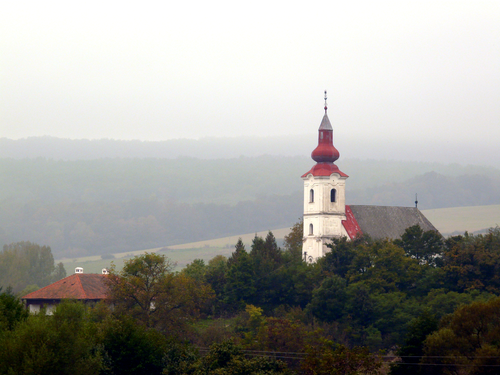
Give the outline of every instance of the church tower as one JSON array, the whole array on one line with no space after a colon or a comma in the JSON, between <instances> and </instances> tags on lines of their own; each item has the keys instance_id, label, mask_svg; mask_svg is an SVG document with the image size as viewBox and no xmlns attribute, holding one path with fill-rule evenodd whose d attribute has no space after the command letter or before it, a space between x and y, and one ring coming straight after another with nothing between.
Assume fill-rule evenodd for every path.
<instances>
[{"instance_id":1,"label":"church tower","mask_svg":"<svg viewBox=\"0 0 500 375\"><path fill-rule=\"evenodd\" d=\"M339 151L333 146L333 130L327 114L326 90L325 93L325 112L318 131L318 146L313 150L311 157L316 163L310 171L301 176L304 181L304 199L303 256L306 261L313 262L323 256L328 249L326 244L331 242L331 238L338 238L342 236L348 236L342 222L346 220L345 190L345 181L349 176L339 170L334 163L340 156Z\"/></svg>"}]
</instances>

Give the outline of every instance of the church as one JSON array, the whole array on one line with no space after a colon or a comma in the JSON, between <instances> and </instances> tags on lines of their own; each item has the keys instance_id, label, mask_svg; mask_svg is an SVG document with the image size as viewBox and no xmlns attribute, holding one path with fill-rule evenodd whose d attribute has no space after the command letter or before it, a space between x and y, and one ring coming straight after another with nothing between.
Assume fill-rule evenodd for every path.
<instances>
[{"instance_id":1,"label":"church","mask_svg":"<svg viewBox=\"0 0 500 375\"><path fill-rule=\"evenodd\" d=\"M418 224L424 231L437 230L417 207L374 206L366 205L346 205L346 181L349 176L340 170L335 163L339 158L340 154L333 144L333 130L327 114L326 91L325 92L325 112L318 131L318 145L312 152L311 157L316 163L309 171L302 175L304 183L303 245L302 254L305 260L312 262L323 256L329 249L326 245L334 238L346 237L350 239L362 235L366 235L374 239L395 239L400 237L407 228Z\"/></svg>"}]
</instances>

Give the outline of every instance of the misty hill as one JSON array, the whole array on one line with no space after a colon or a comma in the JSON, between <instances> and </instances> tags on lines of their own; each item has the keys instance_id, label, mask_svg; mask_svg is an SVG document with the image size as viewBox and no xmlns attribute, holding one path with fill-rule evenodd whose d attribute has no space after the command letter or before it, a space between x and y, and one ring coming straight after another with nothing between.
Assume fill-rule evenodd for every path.
<instances>
[{"instance_id":1,"label":"misty hill","mask_svg":"<svg viewBox=\"0 0 500 375\"><path fill-rule=\"evenodd\" d=\"M309 157L258 156L253 158L243 157L228 159L206 160L190 158L164 159L111 159L64 161L49 160L41 158L20 160L0 159L0 200L23 204L39 200L45 204L60 202L118 202L147 199L192 203L236 204L241 201L272 195L287 195L303 191L303 183L300 176L309 170L314 163ZM347 200L354 204L376 204L413 205L414 194L419 193L422 208L435 208L466 205L495 204L500 170L491 167L463 166L456 164L447 165L435 163L407 162L345 159L338 162L341 170L351 176L347 181ZM476 178L481 182L480 186L473 186Z\"/></svg>"},{"instance_id":2,"label":"misty hill","mask_svg":"<svg viewBox=\"0 0 500 375\"><path fill-rule=\"evenodd\" d=\"M0 138L0 158L9 158L20 159L40 157L57 160L92 160L104 158L151 158L174 159L180 157L191 157L201 159L237 158L241 156L256 157L262 155L287 156L301 156L308 157L317 144L317 134L315 129L311 129L311 133L300 135L265 136L257 137L210 137L198 139L176 139L161 141L149 141L104 139L90 140L86 139L72 140L47 136L41 137L32 137L16 140ZM492 155L498 155L497 143L486 137L483 143L466 143L450 142L445 139L429 139L424 143L408 135L396 142L388 141L382 144L366 135L346 132L335 138L335 144L341 154L341 160L356 159L397 160L403 161L432 163L438 160L441 164L459 163L463 165L485 165L500 168L500 159Z\"/></svg>"},{"instance_id":3,"label":"misty hill","mask_svg":"<svg viewBox=\"0 0 500 375\"><path fill-rule=\"evenodd\" d=\"M307 157L259 156L254 158L244 157L229 159L204 160L191 158L165 159L109 159L69 161L38 159L0 159L0 244L24 240L51 246L56 257L113 253L165 246L291 226L302 214L302 176L314 163ZM488 167L469 167L431 163L412 163L346 159L339 163L342 170L351 176L347 181L347 200L349 204L369 204L413 206L415 191L419 194L419 207L423 209L446 207L500 204L500 170Z\"/></svg>"}]
</instances>

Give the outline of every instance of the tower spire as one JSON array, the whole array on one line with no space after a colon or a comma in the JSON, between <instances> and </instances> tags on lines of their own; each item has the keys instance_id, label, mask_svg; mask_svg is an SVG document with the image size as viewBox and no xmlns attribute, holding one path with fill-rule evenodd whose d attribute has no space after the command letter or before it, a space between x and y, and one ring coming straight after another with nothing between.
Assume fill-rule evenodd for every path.
<instances>
[{"instance_id":1,"label":"tower spire","mask_svg":"<svg viewBox=\"0 0 500 375\"><path fill-rule=\"evenodd\" d=\"M340 156L339 151L333 146L333 129L327 114L327 91L324 90L324 114L318 132L318 143L311 155L316 164L306 173L302 177L304 184L304 219L302 256L309 262L314 261L330 250L327 246L331 239L349 235L342 222L347 221L345 199L345 180L349 177L339 169L335 162Z\"/></svg>"},{"instance_id":2,"label":"tower spire","mask_svg":"<svg viewBox=\"0 0 500 375\"><path fill-rule=\"evenodd\" d=\"M324 94L325 106L324 104L325 115L327 112L327 92L325 89Z\"/></svg>"}]
</instances>

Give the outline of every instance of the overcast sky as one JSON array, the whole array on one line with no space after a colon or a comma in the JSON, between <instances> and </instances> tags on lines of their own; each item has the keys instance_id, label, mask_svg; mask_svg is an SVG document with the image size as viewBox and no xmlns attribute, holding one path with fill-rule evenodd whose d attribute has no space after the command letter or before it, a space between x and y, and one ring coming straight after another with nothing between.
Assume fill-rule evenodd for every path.
<instances>
[{"instance_id":1,"label":"overcast sky","mask_svg":"<svg viewBox=\"0 0 500 375\"><path fill-rule=\"evenodd\" d=\"M384 142L413 140L495 144L500 140L500 1L282 1L77 1L16 1L3 1L0 16L0 137L17 138L47 135L66 138L163 140L175 138L294 134L315 135L323 114L323 90L328 89L329 116L337 139L345 136L372 139L382 147Z\"/></svg>"}]
</instances>

